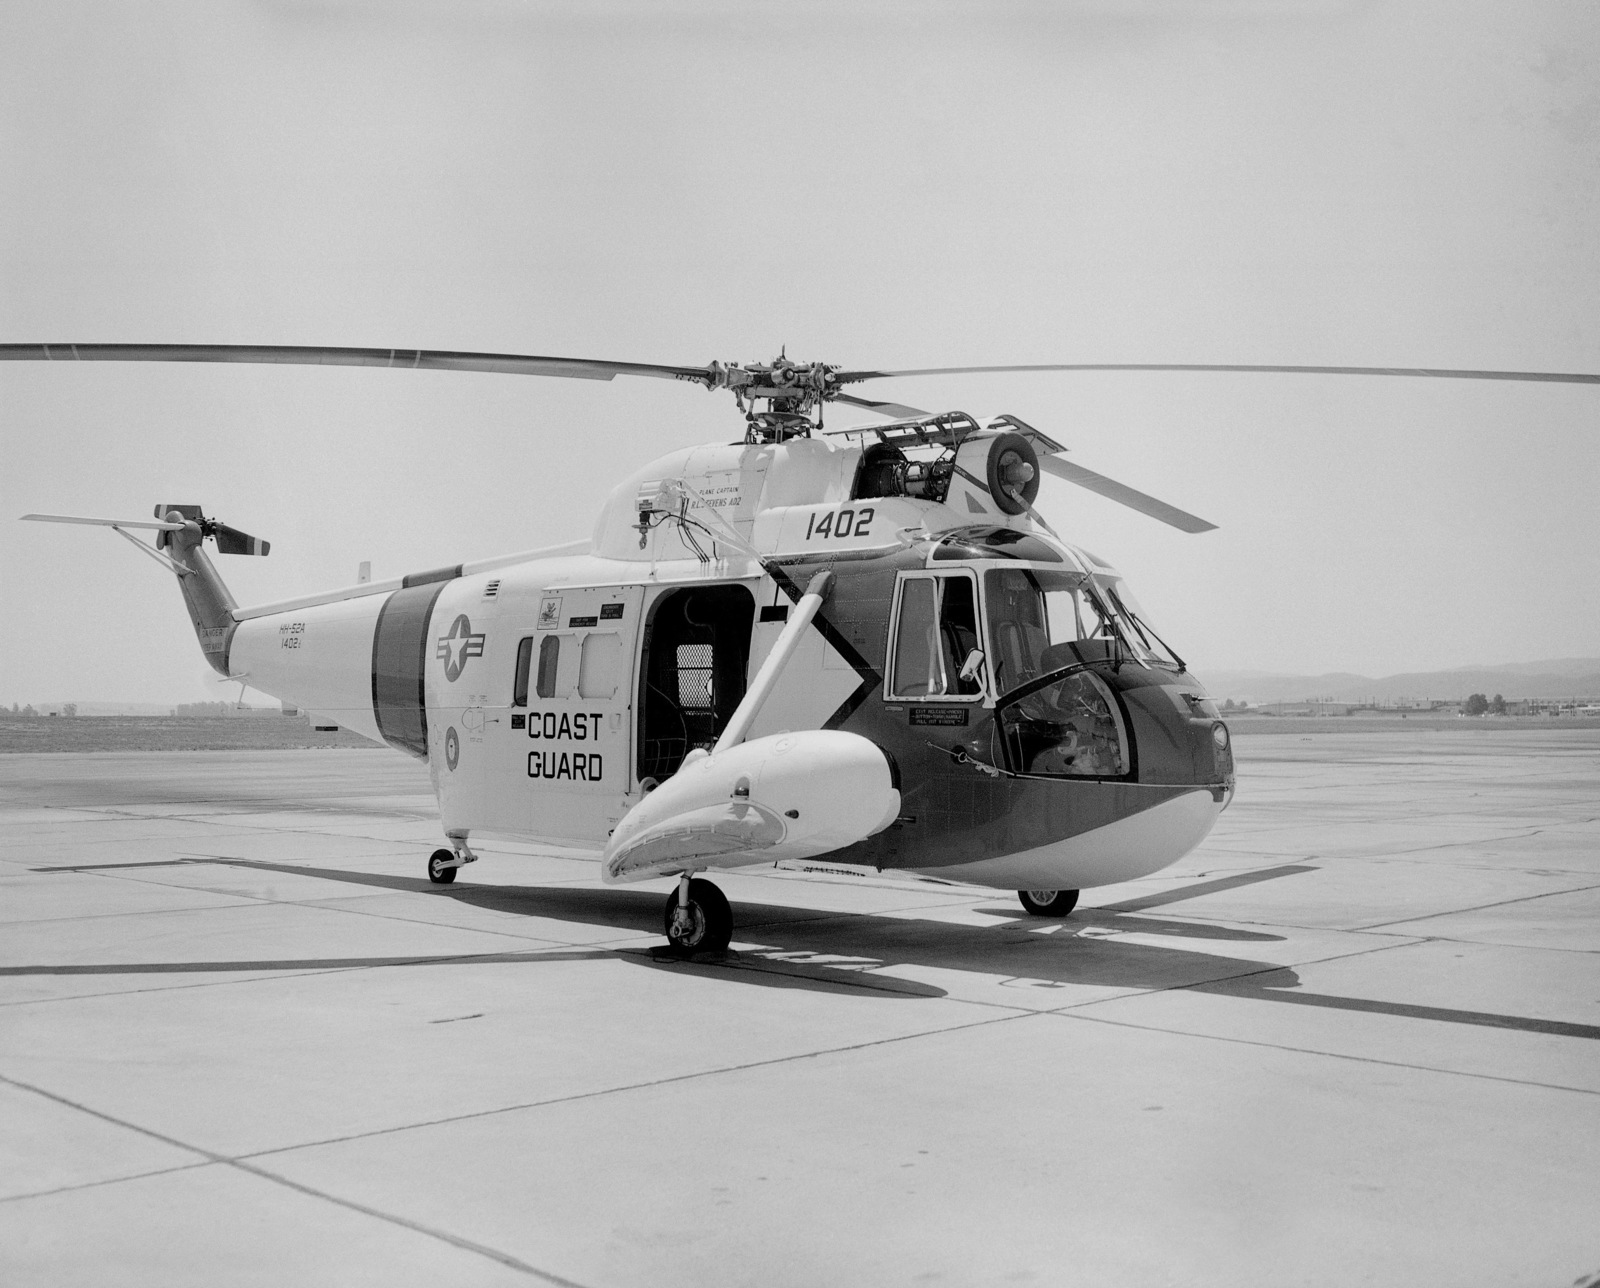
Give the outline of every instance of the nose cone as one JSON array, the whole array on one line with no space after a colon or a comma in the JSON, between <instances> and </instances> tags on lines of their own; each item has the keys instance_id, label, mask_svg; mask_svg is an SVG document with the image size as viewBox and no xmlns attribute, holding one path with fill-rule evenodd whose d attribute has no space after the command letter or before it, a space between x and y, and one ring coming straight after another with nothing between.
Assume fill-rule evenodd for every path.
<instances>
[{"instance_id":1,"label":"nose cone","mask_svg":"<svg viewBox=\"0 0 1600 1288\"><path fill-rule=\"evenodd\" d=\"M1129 667L1119 677L1121 695L1127 707L1137 758L1137 779L1143 783L1166 785L1192 784L1209 787L1220 800L1227 798L1235 780L1230 730L1220 718L1215 704L1192 677L1180 676L1175 684L1172 675Z\"/></svg>"},{"instance_id":2,"label":"nose cone","mask_svg":"<svg viewBox=\"0 0 1600 1288\"><path fill-rule=\"evenodd\" d=\"M1209 790L1184 790L1158 804L1132 808L1125 815L1076 834L1001 856L938 868L912 869L933 876L1008 889L1085 889L1135 879L1166 868L1190 852L1207 836L1224 805ZM1064 793L1084 792L1089 785L1060 781L1039 788ZM1136 789L1126 788L1130 806Z\"/></svg>"}]
</instances>

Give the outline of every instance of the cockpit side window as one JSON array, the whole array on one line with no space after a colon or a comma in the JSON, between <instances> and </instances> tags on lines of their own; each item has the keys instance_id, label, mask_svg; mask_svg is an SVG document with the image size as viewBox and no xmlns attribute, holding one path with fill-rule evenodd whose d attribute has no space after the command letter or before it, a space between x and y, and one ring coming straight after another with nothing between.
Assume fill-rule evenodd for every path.
<instances>
[{"instance_id":1,"label":"cockpit side window","mask_svg":"<svg viewBox=\"0 0 1600 1288\"><path fill-rule=\"evenodd\" d=\"M966 660L980 644L974 580L966 573L917 574L902 579L889 689L891 696L905 698L966 698L980 695L980 682L976 675L961 676Z\"/></svg>"}]
</instances>

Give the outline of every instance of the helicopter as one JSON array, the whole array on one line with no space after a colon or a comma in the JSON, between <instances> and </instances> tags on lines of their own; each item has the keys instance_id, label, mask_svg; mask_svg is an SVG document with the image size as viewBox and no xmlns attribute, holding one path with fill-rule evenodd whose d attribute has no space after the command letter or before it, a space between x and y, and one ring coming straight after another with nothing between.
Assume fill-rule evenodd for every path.
<instances>
[{"instance_id":1,"label":"helicopter","mask_svg":"<svg viewBox=\"0 0 1600 1288\"><path fill-rule=\"evenodd\" d=\"M510 354L306 346L5 344L0 360L289 363L508 373L599 380L628 376L668 379L731 392L746 422L742 438L675 451L636 470L611 489L589 539L253 606L239 606L205 552L265 557L271 544L209 516L194 502L157 504L147 521L29 513L27 520L109 526L175 575L204 657L218 673L427 763L447 844L428 858L429 881L448 885L476 856L470 838L550 841L598 852L605 883L673 879L662 913L670 953L725 952L734 932L731 905L706 873L759 865L820 872L882 873L1013 890L1029 915L1066 917L1084 889L1140 878L1177 862L1205 838L1236 792L1231 732L1202 684L1154 627L1115 567L1060 536L1033 505L1046 472L1192 534L1216 525L1062 457L1065 447L1017 416L937 412L846 392L865 381L981 372L1160 371L1271 372L1600 383L1592 374L1401 368L1186 364L1065 364L860 371L796 360L678 366ZM829 403L858 408L882 419L841 429L823 426Z\"/></svg>"}]
</instances>

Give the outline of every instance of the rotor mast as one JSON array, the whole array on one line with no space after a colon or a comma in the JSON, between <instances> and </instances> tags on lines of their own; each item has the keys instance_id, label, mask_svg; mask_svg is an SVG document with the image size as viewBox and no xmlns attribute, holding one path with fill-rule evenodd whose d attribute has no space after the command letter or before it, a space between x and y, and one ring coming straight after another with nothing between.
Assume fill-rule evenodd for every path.
<instances>
[{"instance_id":1,"label":"rotor mast","mask_svg":"<svg viewBox=\"0 0 1600 1288\"><path fill-rule=\"evenodd\" d=\"M837 395L836 367L821 363L797 363L782 353L770 363L745 365L714 362L707 365L706 388L726 388L732 393L747 422L747 442L780 442L809 435L822 427L822 404Z\"/></svg>"}]
</instances>

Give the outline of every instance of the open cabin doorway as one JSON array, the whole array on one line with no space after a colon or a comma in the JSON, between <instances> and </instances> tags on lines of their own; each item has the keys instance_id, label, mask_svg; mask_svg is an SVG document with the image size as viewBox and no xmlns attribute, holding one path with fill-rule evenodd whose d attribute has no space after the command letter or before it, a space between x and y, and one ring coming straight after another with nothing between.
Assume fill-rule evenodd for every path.
<instances>
[{"instance_id":1,"label":"open cabin doorway","mask_svg":"<svg viewBox=\"0 0 1600 1288\"><path fill-rule=\"evenodd\" d=\"M641 670L642 695L638 751L638 781L663 781L675 773L690 749L713 745L744 697L755 610L754 596L743 584L684 587L665 592L652 603L645 629Z\"/></svg>"}]
</instances>

